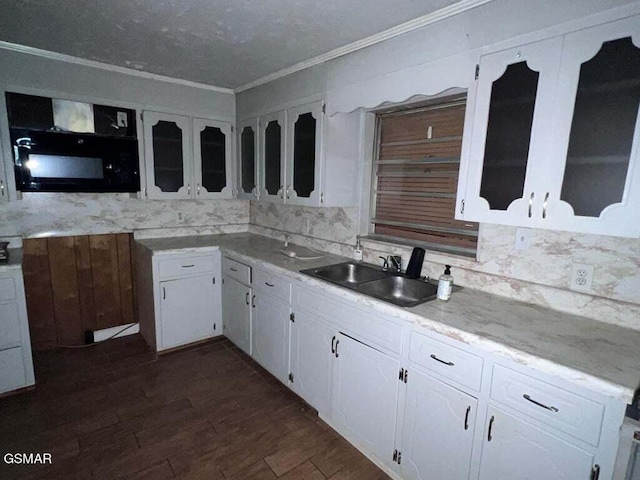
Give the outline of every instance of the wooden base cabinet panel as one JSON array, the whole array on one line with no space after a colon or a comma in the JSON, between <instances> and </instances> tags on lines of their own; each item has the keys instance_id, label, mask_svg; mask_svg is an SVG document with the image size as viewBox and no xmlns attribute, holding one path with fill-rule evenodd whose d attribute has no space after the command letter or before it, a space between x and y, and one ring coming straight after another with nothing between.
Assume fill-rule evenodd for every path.
<instances>
[{"instance_id":1,"label":"wooden base cabinet panel","mask_svg":"<svg viewBox=\"0 0 640 480\"><path fill-rule=\"evenodd\" d=\"M295 322L291 324L291 365L290 369L293 377L291 388L321 414L329 415L331 410L332 390L332 371L335 357L334 348L338 333L336 329L322 322L312 315L304 312L296 312Z\"/></svg>"},{"instance_id":2,"label":"wooden base cabinet panel","mask_svg":"<svg viewBox=\"0 0 640 480\"><path fill-rule=\"evenodd\" d=\"M401 465L402 477L407 480L444 479L449 480L467 480L469 475L477 407L477 400L466 394L412 368L408 377L406 394L403 435L401 446L402 458Z\"/></svg>"},{"instance_id":3,"label":"wooden base cabinet panel","mask_svg":"<svg viewBox=\"0 0 640 480\"><path fill-rule=\"evenodd\" d=\"M251 299L252 289L246 286L230 277L226 276L222 287L222 300L224 331L224 335L247 354L251 355Z\"/></svg>"},{"instance_id":4,"label":"wooden base cabinet panel","mask_svg":"<svg viewBox=\"0 0 640 480\"><path fill-rule=\"evenodd\" d=\"M367 451L393 467L392 461L394 449L398 395L400 362L373 348L341 333L336 340L335 354L336 358L334 374L333 421L338 430Z\"/></svg>"},{"instance_id":5,"label":"wooden base cabinet panel","mask_svg":"<svg viewBox=\"0 0 640 480\"><path fill-rule=\"evenodd\" d=\"M289 339L290 305L286 303L259 292L252 296L253 313L252 320L252 353L255 360L279 380L285 383L289 373Z\"/></svg>"},{"instance_id":6,"label":"wooden base cabinet panel","mask_svg":"<svg viewBox=\"0 0 640 480\"><path fill-rule=\"evenodd\" d=\"M586 480L592 478L592 470L594 466L594 455L572 444L494 407L490 406L488 410L480 469L480 480L518 480L522 479L541 480Z\"/></svg>"},{"instance_id":7,"label":"wooden base cabinet panel","mask_svg":"<svg viewBox=\"0 0 640 480\"><path fill-rule=\"evenodd\" d=\"M211 275L204 275L161 282L161 343L164 349L171 348L215 336L221 334L222 328L220 319L216 313L220 303L219 289L215 285L215 277Z\"/></svg>"}]
</instances>

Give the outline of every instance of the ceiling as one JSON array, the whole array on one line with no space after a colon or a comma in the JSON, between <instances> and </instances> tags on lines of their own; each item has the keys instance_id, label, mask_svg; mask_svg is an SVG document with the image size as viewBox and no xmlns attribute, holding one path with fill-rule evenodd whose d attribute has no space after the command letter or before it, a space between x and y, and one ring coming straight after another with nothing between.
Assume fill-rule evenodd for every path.
<instances>
[{"instance_id":1,"label":"ceiling","mask_svg":"<svg viewBox=\"0 0 640 480\"><path fill-rule=\"evenodd\" d=\"M105 63L221 87L235 88L408 21L456 3L458 0L126 0L105 1L78 0L0 0L0 40Z\"/></svg>"}]
</instances>

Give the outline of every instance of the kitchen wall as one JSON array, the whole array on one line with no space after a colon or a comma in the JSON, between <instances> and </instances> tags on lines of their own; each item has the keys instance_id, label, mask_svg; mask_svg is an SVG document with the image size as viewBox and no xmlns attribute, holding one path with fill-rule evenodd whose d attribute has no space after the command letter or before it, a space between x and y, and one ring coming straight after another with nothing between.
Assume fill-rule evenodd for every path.
<instances>
[{"instance_id":1,"label":"kitchen wall","mask_svg":"<svg viewBox=\"0 0 640 480\"><path fill-rule=\"evenodd\" d=\"M249 218L249 202L244 200L163 200L159 201L131 198L129 194L111 193L92 194L86 193L26 193L21 201L0 204L0 237L20 236L26 237L62 236L130 232L136 229L166 229L196 231L203 233L213 233L246 231Z\"/></svg>"},{"instance_id":2,"label":"kitchen wall","mask_svg":"<svg viewBox=\"0 0 640 480\"><path fill-rule=\"evenodd\" d=\"M134 198L128 194L77 194L34 193L24 194L23 199L7 203L0 203L0 237L21 236L27 237L130 232L134 229L148 229L172 227L174 234L194 232L214 233L224 231L246 230L249 218L249 203L241 200L217 201L153 201ZM235 121L235 95L231 91L191 85L187 83L144 77L0 48L0 126L7 147L6 116L4 101L4 91L12 91L66 97L87 101L121 105L142 110L146 109L205 116ZM12 168L13 161L10 149L4 148L3 153L7 170ZM139 127L138 134L140 139L143 131Z\"/></svg>"},{"instance_id":3,"label":"kitchen wall","mask_svg":"<svg viewBox=\"0 0 640 480\"><path fill-rule=\"evenodd\" d=\"M529 250L514 251L515 227L482 224L480 229L477 260L433 252L427 253L423 270L424 276L437 277L442 273L445 264L451 264L456 284L481 290L509 298L640 330L640 240L534 229ZM251 201L251 231L275 238L283 238L286 232L292 242L351 257L358 231L359 217L358 208L312 208L273 204ZM378 255L402 254L404 266L408 263L412 248L366 239L364 243L365 261L379 265ZM584 294L569 290L572 262L594 265L592 294Z\"/></svg>"}]
</instances>

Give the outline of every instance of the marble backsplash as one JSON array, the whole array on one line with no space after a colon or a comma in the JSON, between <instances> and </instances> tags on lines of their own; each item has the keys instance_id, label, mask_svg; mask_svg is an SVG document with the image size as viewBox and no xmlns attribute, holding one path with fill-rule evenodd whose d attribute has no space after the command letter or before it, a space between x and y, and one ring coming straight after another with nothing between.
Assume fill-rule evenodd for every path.
<instances>
[{"instance_id":1,"label":"marble backsplash","mask_svg":"<svg viewBox=\"0 0 640 480\"><path fill-rule=\"evenodd\" d=\"M140 229L155 229L171 227L193 228L198 226L204 233L222 233L221 225L231 226L229 232L247 228L250 210L249 202L244 200L168 200L158 201L134 198L128 194L116 193L25 193L20 201L0 204L0 237L19 236L23 238L128 232ZM215 228L211 232L207 232L207 227Z\"/></svg>"},{"instance_id":2,"label":"marble backsplash","mask_svg":"<svg viewBox=\"0 0 640 480\"><path fill-rule=\"evenodd\" d=\"M477 260L434 252L427 252L422 275L436 277L442 273L444 264L450 264L457 284L509 298L640 330L640 240L544 230L533 230L530 249L519 251L514 249L515 227L484 224L480 228ZM294 243L351 257L358 227L358 208L310 208L251 202L250 231L274 238L284 238L285 232ZM406 266L411 254L411 247L364 239L365 262L379 263L378 255L400 254ZM576 292L569 289L572 263L594 265L592 292L588 294Z\"/></svg>"}]
</instances>

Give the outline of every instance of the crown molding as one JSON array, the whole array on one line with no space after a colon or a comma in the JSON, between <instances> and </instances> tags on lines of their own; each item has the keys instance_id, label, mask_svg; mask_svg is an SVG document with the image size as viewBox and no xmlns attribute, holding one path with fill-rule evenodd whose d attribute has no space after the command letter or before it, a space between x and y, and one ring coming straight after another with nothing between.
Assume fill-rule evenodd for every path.
<instances>
[{"instance_id":1,"label":"crown molding","mask_svg":"<svg viewBox=\"0 0 640 480\"><path fill-rule=\"evenodd\" d=\"M83 66L90 67L137 77L169 83L223 93L230 94L235 94L234 89L215 86L177 78L152 73L129 68L86 59L18 44L8 42L4 41L0 41L0 49L12 51L70 63Z\"/></svg>"},{"instance_id":2,"label":"crown molding","mask_svg":"<svg viewBox=\"0 0 640 480\"><path fill-rule=\"evenodd\" d=\"M234 89L236 94L270 82L277 79L305 69L348 54L426 26L491 2L494 0L462 0L454 4L388 29L373 35L307 60L265 76Z\"/></svg>"}]
</instances>

